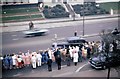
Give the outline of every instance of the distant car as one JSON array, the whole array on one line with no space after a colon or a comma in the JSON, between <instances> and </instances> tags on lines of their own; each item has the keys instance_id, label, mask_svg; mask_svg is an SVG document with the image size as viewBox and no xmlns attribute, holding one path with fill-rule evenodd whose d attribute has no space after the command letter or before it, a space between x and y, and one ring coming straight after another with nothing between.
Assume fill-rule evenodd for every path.
<instances>
[{"instance_id":1,"label":"distant car","mask_svg":"<svg viewBox=\"0 0 120 79\"><path fill-rule=\"evenodd\" d=\"M79 44L87 42L85 39L75 36L73 37L69 37L67 38L67 42L70 44Z\"/></svg>"},{"instance_id":2,"label":"distant car","mask_svg":"<svg viewBox=\"0 0 120 79\"><path fill-rule=\"evenodd\" d=\"M105 53L101 53L97 56L92 58L90 58L89 62L92 67L96 69L105 69L109 67L119 66L120 64L120 55L118 54L112 53L108 53L108 55Z\"/></svg>"},{"instance_id":3,"label":"distant car","mask_svg":"<svg viewBox=\"0 0 120 79\"><path fill-rule=\"evenodd\" d=\"M73 36L75 37L67 37L64 41L58 42L57 43L57 47L64 48L68 48L70 46L78 46L88 41L86 41L86 40L77 36ZM54 44L53 42L52 47L55 47L55 43Z\"/></svg>"},{"instance_id":4,"label":"distant car","mask_svg":"<svg viewBox=\"0 0 120 79\"><path fill-rule=\"evenodd\" d=\"M27 36L37 36L42 35L49 32L48 31L47 29L31 29L33 30L24 31L23 33Z\"/></svg>"}]
</instances>

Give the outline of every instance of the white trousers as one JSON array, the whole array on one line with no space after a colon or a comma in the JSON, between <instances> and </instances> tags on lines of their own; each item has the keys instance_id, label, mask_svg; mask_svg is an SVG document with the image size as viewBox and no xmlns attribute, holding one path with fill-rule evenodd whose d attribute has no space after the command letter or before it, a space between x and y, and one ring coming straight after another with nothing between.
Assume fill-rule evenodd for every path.
<instances>
[{"instance_id":1,"label":"white trousers","mask_svg":"<svg viewBox=\"0 0 120 79\"><path fill-rule=\"evenodd\" d=\"M37 66L41 66L41 59L37 61Z\"/></svg>"},{"instance_id":2,"label":"white trousers","mask_svg":"<svg viewBox=\"0 0 120 79\"><path fill-rule=\"evenodd\" d=\"M36 62L32 62L32 67L35 68L36 68Z\"/></svg>"}]
</instances>

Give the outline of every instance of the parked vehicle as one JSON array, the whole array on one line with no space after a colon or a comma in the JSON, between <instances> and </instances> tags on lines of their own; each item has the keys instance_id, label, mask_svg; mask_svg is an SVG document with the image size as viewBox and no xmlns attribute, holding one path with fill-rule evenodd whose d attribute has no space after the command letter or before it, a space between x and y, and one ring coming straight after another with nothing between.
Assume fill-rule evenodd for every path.
<instances>
[{"instance_id":1,"label":"parked vehicle","mask_svg":"<svg viewBox=\"0 0 120 79\"><path fill-rule=\"evenodd\" d=\"M98 56L90 58L89 62L92 67L96 69L105 69L109 67L113 67L118 66L120 65L120 54L112 53L108 53L108 56L107 53L100 53Z\"/></svg>"}]
</instances>

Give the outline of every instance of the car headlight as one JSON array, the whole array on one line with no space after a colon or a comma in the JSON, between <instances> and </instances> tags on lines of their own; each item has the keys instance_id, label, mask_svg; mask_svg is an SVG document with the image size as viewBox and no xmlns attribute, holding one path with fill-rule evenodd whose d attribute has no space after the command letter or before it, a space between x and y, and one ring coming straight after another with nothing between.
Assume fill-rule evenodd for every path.
<instances>
[{"instance_id":1,"label":"car headlight","mask_svg":"<svg viewBox=\"0 0 120 79\"><path fill-rule=\"evenodd\" d=\"M100 62L96 62L97 65L101 65L101 63Z\"/></svg>"},{"instance_id":2,"label":"car headlight","mask_svg":"<svg viewBox=\"0 0 120 79\"><path fill-rule=\"evenodd\" d=\"M92 58L89 58L89 60L92 60Z\"/></svg>"},{"instance_id":3,"label":"car headlight","mask_svg":"<svg viewBox=\"0 0 120 79\"><path fill-rule=\"evenodd\" d=\"M95 62L98 64L99 64L99 62Z\"/></svg>"}]
</instances>

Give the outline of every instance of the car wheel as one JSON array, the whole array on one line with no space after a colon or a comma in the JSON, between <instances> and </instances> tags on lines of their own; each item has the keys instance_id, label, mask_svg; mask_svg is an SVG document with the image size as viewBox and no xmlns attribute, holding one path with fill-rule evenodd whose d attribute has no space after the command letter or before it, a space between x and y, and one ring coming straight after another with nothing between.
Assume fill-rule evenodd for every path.
<instances>
[{"instance_id":1,"label":"car wheel","mask_svg":"<svg viewBox=\"0 0 120 79\"><path fill-rule=\"evenodd\" d=\"M101 67L103 68L101 69L104 69L105 71L106 67L105 65Z\"/></svg>"}]
</instances>

